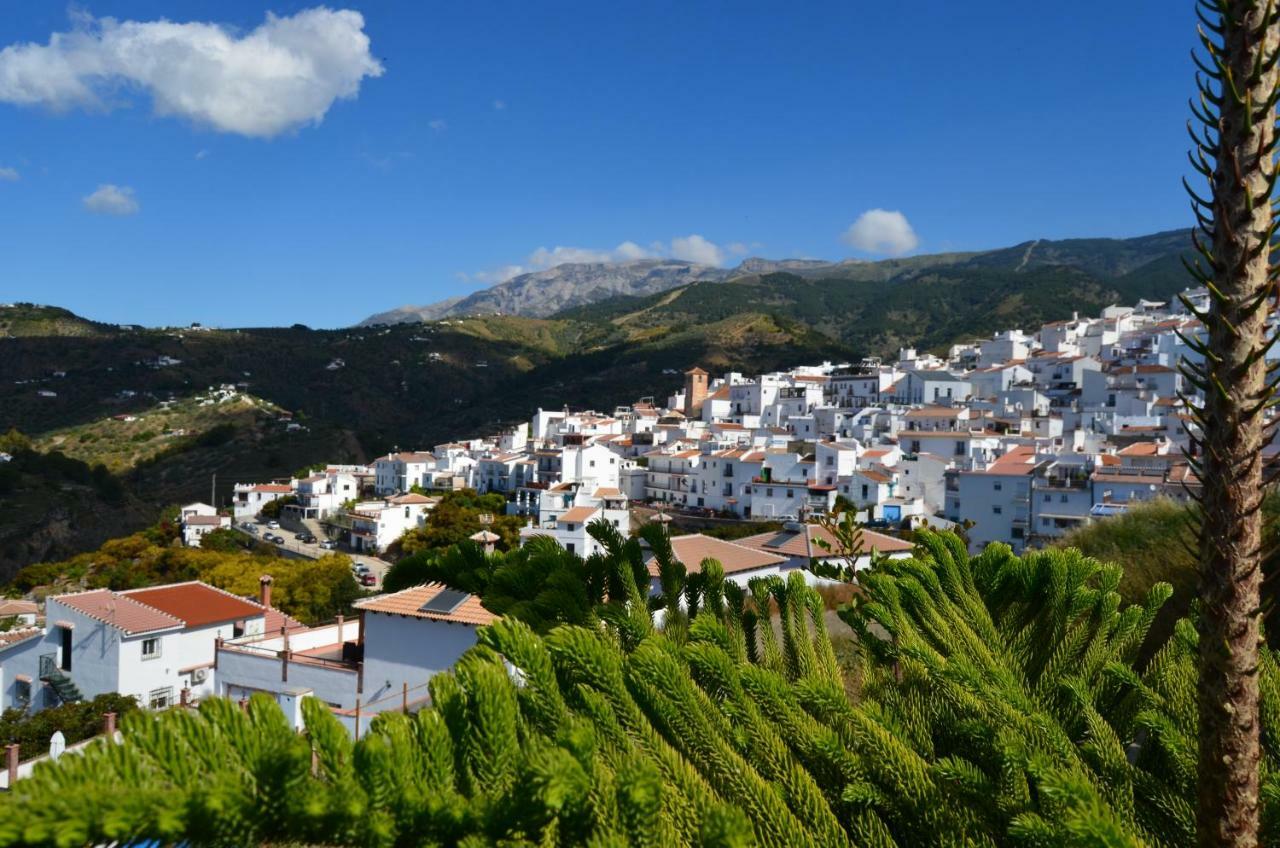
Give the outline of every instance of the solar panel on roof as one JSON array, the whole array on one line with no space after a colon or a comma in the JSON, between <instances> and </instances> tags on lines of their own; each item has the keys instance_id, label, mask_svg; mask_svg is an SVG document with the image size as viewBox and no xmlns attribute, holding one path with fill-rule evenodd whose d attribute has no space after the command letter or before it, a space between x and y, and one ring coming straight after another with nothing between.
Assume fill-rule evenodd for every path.
<instances>
[{"instance_id":1,"label":"solar panel on roof","mask_svg":"<svg viewBox=\"0 0 1280 848\"><path fill-rule=\"evenodd\" d=\"M468 593L446 588L441 591L420 607L420 612L429 612L439 614L448 614L453 612L469 597Z\"/></svg>"}]
</instances>

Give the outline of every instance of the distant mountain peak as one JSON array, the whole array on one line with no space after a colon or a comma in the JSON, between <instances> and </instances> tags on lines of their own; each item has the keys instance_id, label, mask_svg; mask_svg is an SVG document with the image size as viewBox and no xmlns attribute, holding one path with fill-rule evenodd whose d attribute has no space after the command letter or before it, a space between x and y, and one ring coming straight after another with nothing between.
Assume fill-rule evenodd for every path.
<instances>
[{"instance_id":1,"label":"distant mountain peak","mask_svg":"<svg viewBox=\"0 0 1280 848\"><path fill-rule=\"evenodd\" d=\"M1174 230L1126 239L1105 238L1052 240L1035 238L1009 247L981 252L928 254L874 261L849 258L843 260L746 258L734 268L722 268L668 258L646 258L620 262L568 263L518 276L471 294L423 306L405 306L370 316L360 326L426 321L466 315L497 313L530 317L549 317L562 311L622 296L641 297L657 294L694 282L722 282L784 272L808 279L832 278L887 282L932 269L960 264L1021 272L1044 266L1069 265L1099 278L1114 278L1128 273L1156 258L1179 250L1190 242L1187 230Z\"/></svg>"}]
</instances>

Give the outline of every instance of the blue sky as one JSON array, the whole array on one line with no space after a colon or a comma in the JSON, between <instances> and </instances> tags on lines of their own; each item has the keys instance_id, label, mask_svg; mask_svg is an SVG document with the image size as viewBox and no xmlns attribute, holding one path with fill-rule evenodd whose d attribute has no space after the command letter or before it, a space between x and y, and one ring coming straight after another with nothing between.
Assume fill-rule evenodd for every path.
<instances>
[{"instance_id":1,"label":"blue sky","mask_svg":"<svg viewBox=\"0 0 1280 848\"><path fill-rule=\"evenodd\" d=\"M311 3L185 2L105 2L72 7L0 0L0 74L0 299L56 303L96 319L127 323L342 326L397 304L431 302L567 256L614 255L625 242L644 252L738 262L743 255L875 258L843 237L860 214L875 209L901 212L915 237L882 242L879 252L987 249L1039 237L1130 236L1189 224L1182 190L1194 25L1191 0L1014 4L990 2L841 3L351 3L364 19L316 16ZM260 44L268 10L279 17L263 51L245 49L215 68L201 51L213 28L159 28L156 22L221 24L226 41ZM316 77L282 82L269 74L283 51L303 54Z\"/></svg>"}]
</instances>

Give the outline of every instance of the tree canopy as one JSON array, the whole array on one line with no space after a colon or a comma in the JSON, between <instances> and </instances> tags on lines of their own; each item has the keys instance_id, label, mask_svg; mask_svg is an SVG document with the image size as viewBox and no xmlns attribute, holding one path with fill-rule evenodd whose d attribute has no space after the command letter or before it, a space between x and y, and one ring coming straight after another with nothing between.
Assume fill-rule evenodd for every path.
<instances>
[{"instance_id":1,"label":"tree canopy","mask_svg":"<svg viewBox=\"0 0 1280 848\"><path fill-rule=\"evenodd\" d=\"M618 585L578 623L553 625L541 636L515 612L480 632L480 644L430 684L433 706L414 715L382 714L356 743L322 703L305 700L307 733L295 734L270 698L256 695L244 712L228 701L209 698L198 710L129 716L123 746L100 745L35 775L0 800L0 844L74 844L140 837L242 844L283 841L322 844L1057 846L1182 846L1194 834L1196 630L1186 619L1141 671L1133 660L1170 589L1161 583L1140 604L1124 606L1117 592L1122 570L1065 549L1015 556L1000 544L971 559L958 537L924 531L912 559L882 561L860 577L861 593L840 615L859 637L854 668L846 670L834 658L822 601L800 574L756 580L747 588L711 579L685 626L658 628L625 553L606 555L605 578ZM1273 652L1263 650L1264 841L1280 839L1280 782L1276 777L1280 673Z\"/></svg>"}]
</instances>

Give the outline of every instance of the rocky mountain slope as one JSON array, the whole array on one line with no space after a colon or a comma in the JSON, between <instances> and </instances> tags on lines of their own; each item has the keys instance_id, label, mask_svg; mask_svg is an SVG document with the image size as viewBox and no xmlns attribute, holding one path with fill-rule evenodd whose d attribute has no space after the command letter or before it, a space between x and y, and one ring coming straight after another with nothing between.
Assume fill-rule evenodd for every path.
<instances>
[{"instance_id":1,"label":"rocky mountain slope","mask_svg":"<svg viewBox=\"0 0 1280 848\"><path fill-rule=\"evenodd\" d=\"M595 302L618 296L640 296L662 292L694 281L723 279L731 272L715 267L664 259L644 259L621 263L567 263L545 270L523 274L468 296L450 299L426 306L406 306L372 316L362 322L359 326L412 322L458 316L496 313L532 317L546 317L564 309Z\"/></svg>"},{"instance_id":2,"label":"rocky mountain slope","mask_svg":"<svg viewBox=\"0 0 1280 848\"><path fill-rule=\"evenodd\" d=\"M986 252L932 254L877 261L748 258L735 267L727 269L670 260L650 259L621 263L564 264L546 270L524 274L475 293L424 306L404 306L366 318L360 326L417 322L458 316L496 313L540 317L617 298L637 298L666 292L694 282L724 282L751 279L782 272L811 280L828 279L879 283L908 280L933 269L963 267L980 277L984 271L1026 273L1053 267L1070 267L1098 279L1110 279L1133 273L1158 260L1166 260L1162 268L1181 278L1178 256L1190 244L1187 230L1176 230L1128 239L1091 239L1037 240Z\"/></svg>"}]
</instances>

